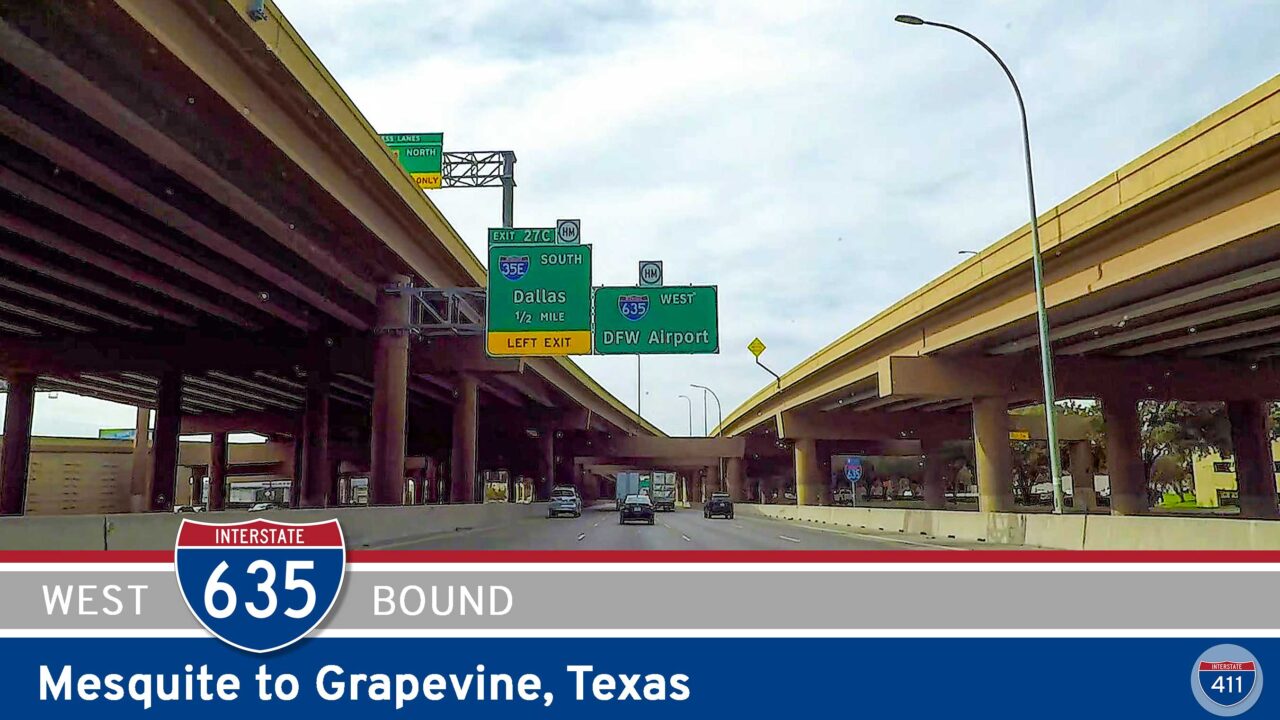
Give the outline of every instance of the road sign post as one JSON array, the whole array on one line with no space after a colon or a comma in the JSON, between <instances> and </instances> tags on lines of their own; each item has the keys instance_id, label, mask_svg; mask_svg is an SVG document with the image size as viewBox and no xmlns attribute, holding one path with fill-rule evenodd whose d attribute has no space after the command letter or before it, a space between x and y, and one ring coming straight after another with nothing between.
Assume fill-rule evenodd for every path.
<instances>
[{"instance_id":1,"label":"road sign post","mask_svg":"<svg viewBox=\"0 0 1280 720\"><path fill-rule=\"evenodd\" d=\"M757 365L771 374L776 380L778 390L781 390L781 377L774 371L763 364L760 359L760 355L765 351L766 347L759 337L755 337L748 345L747 348L753 355Z\"/></svg>"},{"instance_id":2,"label":"road sign post","mask_svg":"<svg viewBox=\"0 0 1280 720\"><path fill-rule=\"evenodd\" d=\"M554 234L550 228L490 229L490 240L509 240L516 244L491 244L489 248L486 348L491 356L555 356L591 354L591 246L578 244L568 245L552 244L545 239Z\"/></svg>"},{"instance_id":3,"label":"road sign post","mask_svg":"<svg viewBox=\"0 0 1280 720\"><path fill-rule=\"evenodd\" d=\"M414 180L420 189L438 189L442 186L443 133L418 133L416 134L381 134L381 138L401 164Z\"/></svg>"},{"instance_id":4,"label":"road sign post","mask_svg":"<svg viewBox=\"0 0 1280 720\"><path fill-rule=\"evenodd\" d=\"M595 350L597 354L718 354L718 294L716 286L686 286L682 287L602 287L595 290Z\"/></svg>"}]
</instances>

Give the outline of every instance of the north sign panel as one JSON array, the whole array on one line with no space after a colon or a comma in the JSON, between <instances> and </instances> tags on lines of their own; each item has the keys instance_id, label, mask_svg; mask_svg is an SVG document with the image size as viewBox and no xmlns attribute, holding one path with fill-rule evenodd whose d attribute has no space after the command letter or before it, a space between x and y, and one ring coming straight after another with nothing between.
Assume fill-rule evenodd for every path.
<instances>
[{"instance_id":1,"label":"north sign panel","mask_svg":"<svg viewBox=\"0 0 1280 720\"><path fill-rule=\"evenodd\" d=\"M401 164L414 180L420 189L437 189L441 187L442 179L443 139L442 133L417 133L415 134L381 134L381 138Z\"/></svg>"},{"instance_id":2,"label":"north sign panel","mask_svg":"<svg viewBox=\"0 0 1280 720\"><path fill-rule=\"evenodd\" d=\"M682 287L602 287L595 290L595 312L594 345L596 354L703 354L718 353L718 294L716 286L686 286Z\"/></svg>"},{"instance_id":3,"label":"north sign panel","mask_svg":"<svg viewBox=\"0 0 1280 720\"><path fill-rule=\"evenodd\" d=\"M555 356L587 354L591 353L591 245L491 245L489 249L487 350L491 356Z\"/></svg>"}]
</instances>

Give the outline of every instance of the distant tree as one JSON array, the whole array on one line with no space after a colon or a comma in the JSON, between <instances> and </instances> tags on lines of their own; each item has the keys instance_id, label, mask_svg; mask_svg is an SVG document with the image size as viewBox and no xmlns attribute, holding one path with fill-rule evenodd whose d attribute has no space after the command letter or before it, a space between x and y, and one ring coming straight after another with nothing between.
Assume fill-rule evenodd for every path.
<instances>
[{"instance_id":1,"label":"distant tree","mask_svg":"<svg viewBox=\"0 0 1280 720\"><path fill-rule=\"evenodd\" d=\"M1048 475L1047 443L1035 441L1012 441L1011 446L1012 469L1015 498L1026 504L1031 504L1034 500L1032 488Z\"/></svg>"},{"instance_id":2,"label":"distant tree","mask_svg":"<svg viewBox=\"0 0 1280 720\"><path fill-rule=\"evenodd\" d=\"M1154 505L1167 489L1176 492L1182 500L1193 481L1193 466L1196 459L1215 453L1231 455L1230 426L1223 403L1142 401L1137 407L1142 434L1142 459L1150 500ZM1184 469L1181 476L1165 473L1155 474L1154 467L1164 458L1172 458Z\"/></svg>"}]
</instances>

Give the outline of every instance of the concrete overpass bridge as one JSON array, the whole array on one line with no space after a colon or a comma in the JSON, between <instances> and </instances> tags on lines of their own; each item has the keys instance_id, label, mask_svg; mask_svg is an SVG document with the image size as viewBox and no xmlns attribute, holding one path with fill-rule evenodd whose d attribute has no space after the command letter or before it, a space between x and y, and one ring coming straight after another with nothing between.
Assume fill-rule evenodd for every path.
<instances>
[{"instance_id":1,"label":"concrete overpass bridge","mask_svg":"<svg viewBox=\"0 0 1280 720\"><path fill-rule=\"evenodd\" d=\"M1272 518L1278 515L1275 476L1264 403L1280 396L1280 80L1276 77L1048 211L1039 219L1059 397L1100 400L1105 418L1112 514L1139 514L1149 509L1136 403L1142 400L1223 401L1230 417L1243 517ZM748 440L748 474L769 474L768 461L783 459L795 478L799 505L828 504L830 484L819 459L833 442L915 442L924 456L926 506L943 507L938 448L946 441L969 440L974 444L981 510L1001 513L1014 510L1010 462L1011 409L1037 404L1041 391L1028 225L1017 230L839 338L754 395L725 419L723 433ZM1092 490L1088 448L1078 443L1070 458L1077 485Z\"/></svg>"},{"instance_id":2,"label":"concrete overpass bridge","mask_svg":"<svg viewBox=\"0 0 1280 720\"><path fill-rule=\"evenodd\" d=\"M423 309L412 288L481 288L486 272L445 218L398 165L369 124L282 15L268 2L266 19L250 19L243 1L7 2L0 11L0 372L8 382L0 514L23 512L34 391L60 390L138 406L141 429L155 410L155 437L149 450L142 432L131 487L135 510L164 511L173 504L179 432L212 432L210 506L217 509L224 495L227 432L254 431L294 441L294 502L309 508L337 503L339 467L368 473L373 504L401 504L407 476L424 466L407 458L435 458L444 471L437 501L474 502L478 472L500 467L550 483L573 481L572 457L596 437L660 434L567 360L501 361L487 358L479 336L421 337L410 328Z\"/></svg>"}]
</instances>

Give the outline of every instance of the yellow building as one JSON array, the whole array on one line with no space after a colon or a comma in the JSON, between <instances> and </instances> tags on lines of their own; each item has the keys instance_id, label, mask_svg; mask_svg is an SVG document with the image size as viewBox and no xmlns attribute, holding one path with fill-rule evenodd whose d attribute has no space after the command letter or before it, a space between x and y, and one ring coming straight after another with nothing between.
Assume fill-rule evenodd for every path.
<instances>
[{"instance_id":1,"label":"yellow building","mask_svg":"<svg viewBox=\"0 0 1280 720\"><path fill-rule=\"evenodd\" d=\"M1199 459L1193 464L1193 469L1197 506L1204 507L1234 506L1238 504L1238 494L1234 460L1226 459L1215 453ZM1272 444L1272 458L1280 458L1280 439ZM1275 461L1277 492L1280 492L1280 461Z\"/></svg>"}]
</instances>

